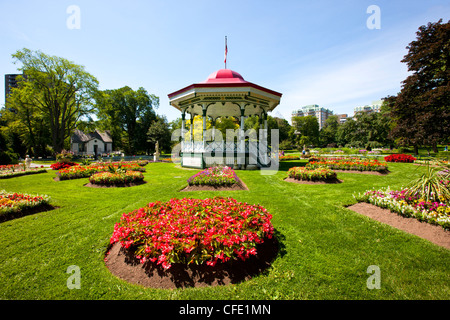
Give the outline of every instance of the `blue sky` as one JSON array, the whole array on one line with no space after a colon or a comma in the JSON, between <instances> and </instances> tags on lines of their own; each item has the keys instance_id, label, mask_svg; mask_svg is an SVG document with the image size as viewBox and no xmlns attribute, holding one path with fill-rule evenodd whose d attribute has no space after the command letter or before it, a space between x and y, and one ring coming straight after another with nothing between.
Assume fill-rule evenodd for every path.
<instances>
[{"instance_id":1,"label":"blue sky","mask_svg":"<svg viewBox=\"0 0 450 320\"><path fill-rule=\"evenodd\" d=\"M238 72L247 80L282 93L281 102L272 115L289 119L292 111L308 104L317 104L339 113L353 114L353 108L400 92L401 82L408 75L406 65L400 61L407 52L406 46L414 39L419 26L442 19L446 22L450 19L450 2L446 0L408 1L342 0L288 1L239 0L221 1L204 0L176 1L77 1L45 1L1 0L0 5L0 71L0 104L4 103L4 74L17 72L18 65L13 64L12 54L20 49L25 48L63 57L83 66L100 81L100 89L115 89L127 85L135 89L142 87L160 98L159 114L164 114L170 122L180 116L178 111L169 105L167 95L192 83L203 81L214 71L223 68L224 48L224 37L228 36L228 56L227 67ZM365 23L371 14L366 11L371 4L380 7L381 29L369 29ZM66 23L70 15L66 11L71 4L80 8L80 29L68 29Z\"/></svg>"}]
</instances>

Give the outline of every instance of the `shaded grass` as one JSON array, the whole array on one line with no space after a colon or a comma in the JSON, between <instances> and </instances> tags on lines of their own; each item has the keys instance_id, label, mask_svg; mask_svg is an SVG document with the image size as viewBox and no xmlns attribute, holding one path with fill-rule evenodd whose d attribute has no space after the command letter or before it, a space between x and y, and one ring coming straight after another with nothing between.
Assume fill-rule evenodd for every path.
<instances>
[{"instance_id":1,"label":"shaded grass","mask_svg":"<svg viewBox=\"0 0 450 320\"><path fill-rule=\"evenodd\" d=\"M192 170L166 163L152 163L146 166L145 180L147 184L126 188L111 188L101 189L82 187L88 182L88 178L57 182L53 181L54 173L26 176L0 181L0 190L50 195L56 210L36 214L5 222L0 224L0 299L7 299L404 299L447 299L450 295L450 277L448 272L450 252L427 241L375 221L346 209L344 205L354 203L353 193L386 186L401 187L424 172L411 164L389 164L390 174L385 176L339 173L338 178L343 180L343 184L325 185L300 185L283 181L290 166L299 166L299 161L282 162L280 170L273 175L264 175L257 171L237 171L238 176L248 185L249 191L210 191L178 192L187 185L186 179L200 170ZM264 205L273 216L272 221L283 249L271 267L261 275L243 283L220 287L169 290L146 288L124 282L110 274L103 261L114 226L122 214L143 206L149 202L185 197L204 198L218 196L232 196L237 200ZM381 290L369 290L366 286L369 265L379 265L381 272ZM79 265L81 272L81 289L68 290L66 283L70 275L65 272L70 265Z\"/></svg>"}]
</instances>

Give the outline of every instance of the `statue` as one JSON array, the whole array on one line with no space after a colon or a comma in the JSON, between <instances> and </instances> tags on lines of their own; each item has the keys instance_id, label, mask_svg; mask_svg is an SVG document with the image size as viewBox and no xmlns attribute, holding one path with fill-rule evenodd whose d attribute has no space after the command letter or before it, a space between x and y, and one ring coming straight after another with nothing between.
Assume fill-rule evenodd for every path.
<instances>
[{"instance_id":1,"label":"statue","mask_svg":"<svg viewBox=\"0 0 450 320\"><path fill-rule=\"evenodd\" d=\"M25 166L26 170L29 170L31 165L32 159L28 156L30 155L26 155L25 162Z\"/></svg>"},{"instance_id":2,"label":"statue","mask_svg":"<svg viewBox=\"0 0 450 320\"><path fill-rule=\"evenodd\" d=\"M157 140L155 146L154 161L159 161L159 155L160 157L159 148L159 143Z\"/></svg>"}]
</instances>

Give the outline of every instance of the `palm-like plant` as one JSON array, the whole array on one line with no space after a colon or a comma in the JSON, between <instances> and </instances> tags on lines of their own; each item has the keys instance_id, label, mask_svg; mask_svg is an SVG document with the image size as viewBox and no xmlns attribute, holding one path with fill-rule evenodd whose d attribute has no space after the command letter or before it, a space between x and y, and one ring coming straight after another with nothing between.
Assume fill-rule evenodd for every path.
<instances>
[{"instance_id":1,"label":"palm-like plant","mask_svg":"<svg viewBox=\"0 0 450 320\"><path fill-rule=\"evenodd\" d=\"M449 165L439 161L439 166L436 168L432 168L428 163L427 167L427 171L420 177L412 182L407 186L407 190L406 195L411 196L418 196L428 202L450 202L450 191L447 185L447 181L449 180L450 176Z\"/></svg>"}]
</instances>

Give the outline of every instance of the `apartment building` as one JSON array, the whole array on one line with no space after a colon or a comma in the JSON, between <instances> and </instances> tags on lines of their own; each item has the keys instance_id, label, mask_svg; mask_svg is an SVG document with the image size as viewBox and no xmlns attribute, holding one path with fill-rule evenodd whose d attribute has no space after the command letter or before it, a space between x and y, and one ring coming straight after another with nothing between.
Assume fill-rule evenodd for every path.
<instances>
[{"instance_id":1,"label":"apartment building","mask_svg":"<svg viewBox=\"0 0 450 320\"><path fill-rule=\"evenodd\" d=\"M318 119L319 127L319 131L325 124L326 120L329 116L333 115L333 111L330 110L319 106L320 105L313 104L315 105L308 105L301 108L292 112L292 118L295 117L310 116L314 116Z\"/></svg>"}]
</instances>

